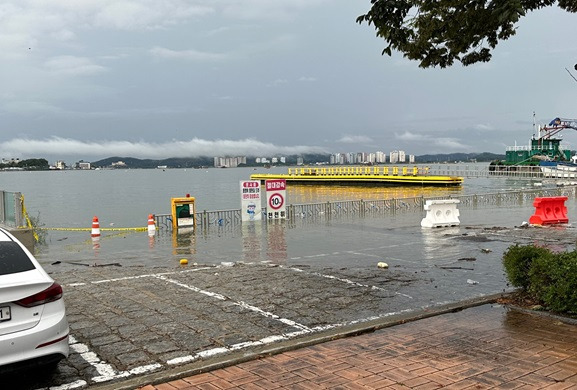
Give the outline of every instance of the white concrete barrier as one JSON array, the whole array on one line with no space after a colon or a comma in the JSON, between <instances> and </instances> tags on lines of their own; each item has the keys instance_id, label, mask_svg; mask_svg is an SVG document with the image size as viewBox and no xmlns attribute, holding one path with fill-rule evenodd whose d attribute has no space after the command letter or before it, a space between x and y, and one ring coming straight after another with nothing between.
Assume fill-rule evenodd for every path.
<instances>
[{"instance_id":1,"label":"white concrete barrier","mask_svg":"<svg viewBox=\"0 0 577 390\"><path fill-rule=\"evenodd\" d=\"M425 217L421 222L421 226L430 228L435 227L456 226L460 225L459 215L459 211L457 208L457 204L461 201L457 199L444 199L442 200L428 200L425 202L424 209L427 212Z\"/></svg>"}]
</instances>

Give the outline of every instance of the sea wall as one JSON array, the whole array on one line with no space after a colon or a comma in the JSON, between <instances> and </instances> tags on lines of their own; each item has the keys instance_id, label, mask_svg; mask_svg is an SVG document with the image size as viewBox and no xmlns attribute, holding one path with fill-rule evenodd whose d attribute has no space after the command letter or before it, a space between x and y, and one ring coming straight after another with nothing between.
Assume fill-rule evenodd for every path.
<instances>
[{"instance_id":1,"label":"sea wall","mask_svg":"<svg viewBox=\"0 0 577 390\"><path fill-rule=\"evenodd\" d=\"M6 229L20 241L30 252L34 253L35 245L35 240L34 233L33 229L27 228L14 228L3 225L0 225L0 227Z\"/></svg>"}]
</instances>

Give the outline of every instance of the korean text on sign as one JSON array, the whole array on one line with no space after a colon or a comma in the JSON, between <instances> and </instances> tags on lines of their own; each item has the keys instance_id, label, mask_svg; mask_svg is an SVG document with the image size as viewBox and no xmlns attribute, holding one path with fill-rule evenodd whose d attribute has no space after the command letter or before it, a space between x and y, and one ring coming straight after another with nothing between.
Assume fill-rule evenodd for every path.
<instances>
[{"instance_id":1,"label":"korean text on sign","mask_svg":"<svg viewBox=\"0 0 577 390\"><path fill-rule=\"evenodd\" d=\"M286 180L282 179L278 180L266 180L266 189L267 191L276 190L286 190Z\"/></svg>"}]
</instances>

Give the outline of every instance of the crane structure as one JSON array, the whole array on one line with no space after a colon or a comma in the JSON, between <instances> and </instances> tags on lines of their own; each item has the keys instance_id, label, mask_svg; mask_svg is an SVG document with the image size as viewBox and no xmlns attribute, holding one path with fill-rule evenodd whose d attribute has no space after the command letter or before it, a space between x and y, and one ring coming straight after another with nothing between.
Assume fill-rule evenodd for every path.
<instances>
[{"instance_id":1,"label":"crane structure","mask_svg":"<svg viewBox=\"0 0 577 390\"><path fill-rule=\"evenodd\" d=\"M540 128L540 131L544 131L546 133L541 137L546 138L551 138L560 132L565 129L572 129L577 130L577 119L570 119L562 118L556 117L558 118L553 119L549 124Z\"/></svg>"}]
</instances>

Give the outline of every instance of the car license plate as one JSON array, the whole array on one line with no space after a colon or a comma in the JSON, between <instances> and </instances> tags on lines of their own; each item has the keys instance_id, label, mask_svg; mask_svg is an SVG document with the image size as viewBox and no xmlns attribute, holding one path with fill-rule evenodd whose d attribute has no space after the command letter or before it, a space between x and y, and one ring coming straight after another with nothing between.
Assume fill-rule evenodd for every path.
<instances>
[{"instance_id":1,"label":"car license plate","mask_svg":"<svg viewBox=\"0 0 577 390\"><path fill-rule=\"evenodd\" d=\"M11 318L11 313L9 305L4 307L0 307L0 322L10 320Z\"/></svg>"}]
</instances>

